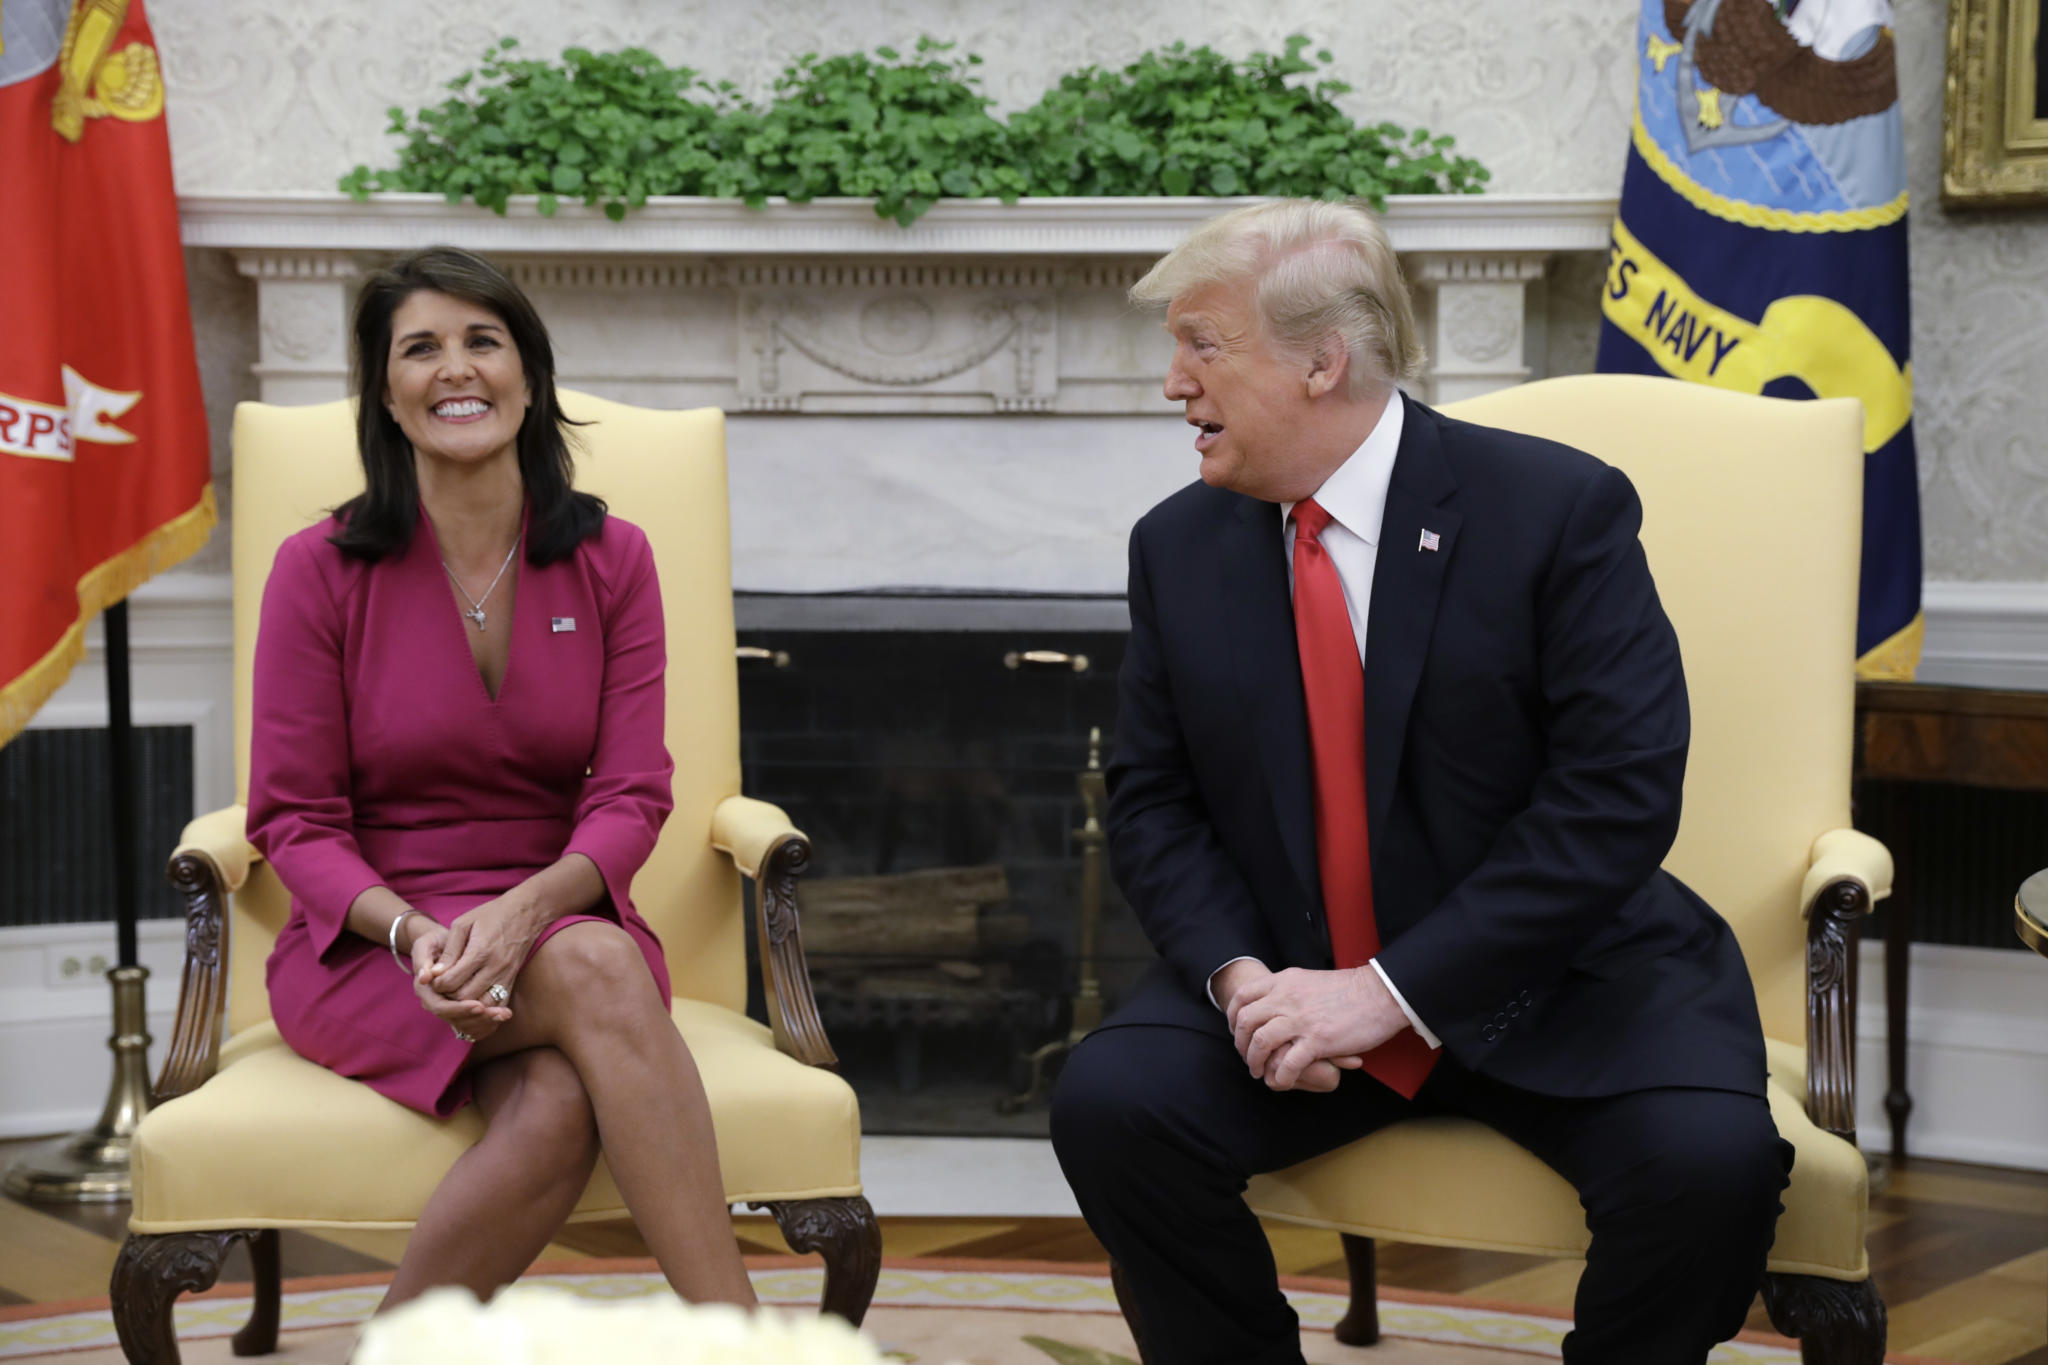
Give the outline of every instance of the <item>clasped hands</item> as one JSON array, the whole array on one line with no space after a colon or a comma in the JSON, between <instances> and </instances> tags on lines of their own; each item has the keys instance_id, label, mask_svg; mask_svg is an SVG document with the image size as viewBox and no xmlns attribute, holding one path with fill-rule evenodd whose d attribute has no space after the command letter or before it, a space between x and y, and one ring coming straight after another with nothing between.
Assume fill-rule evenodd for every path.
<instances>
[{"instance_id":1,"label":"clasped hands","mask_svg":"<svg viewBox=\"0 0 2048 1365\"><path fill-rule=\"evenodd\" d=\"M1252 959L1227 964L1214 978L1215 997L1223 1002L1237 1050L1254 1076L1274 1090L1334 1091L1344 1071L1360 1068L1364 1055L1411 1025L1378 973L1370 966L1322 971L1292 968L1275 973Z\"/></svg>"},{"instance_id":2,"label":"clasped hands","mask_svg":"<svg viewBox=\"0 0 2048 1365\"><path fill-rule=\"evenodd\" d=\"M422 913L411 922L421 926L412 932L410 948L414 975L414 988L423 1008L473 1041L481 1041L514 1016L509 1003L491 1003L484 998L493 985L504 985L509 992L538 932L508 895L473 907L445 928Z\"/></svg>"}]
</instances>

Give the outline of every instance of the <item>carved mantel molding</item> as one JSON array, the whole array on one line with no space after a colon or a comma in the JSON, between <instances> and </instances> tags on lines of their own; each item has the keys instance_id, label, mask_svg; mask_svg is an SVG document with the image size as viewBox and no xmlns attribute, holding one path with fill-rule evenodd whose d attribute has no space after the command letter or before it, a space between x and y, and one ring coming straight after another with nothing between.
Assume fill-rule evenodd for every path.
<instances>
[{"instance_id":1,"label":"carved mantel molding","mask_svg":"<svg viewBox=\"0 0 2048 1365\"><path fill-rule=\"evenodd\" d=\"M757 211L730 200L656 199L618 224L575 204L545 219L528 203L503 216L431 195L382 195L360 204L330 193L190 196L180 201L185 244L228 251L258 286L261 350L256 370L266 402L317 402L345 392L347 302L365 264L427 242L452 242L499 257L536 296L559 335L564 381L663 406L706 404L757 413L968 414L1124 414L1162 411L1157 385L1166 351L1153 321L1126 307L1122 294L1146 265L1207 218L1242 201L1201 198L942 201L908 230L876 217L868 200L824 200ZM1605 249L1614 205L1607 197L1422 196L1390 199L1384 221L1417 286L1432 364L1424 394L1441 402L1525 379L1526 289L1555 253Z\"/></svg>"},{"instance_id":2,"label":"carved mantel molding","mask_svg":"<svg viewBox=\"0 0 2048 1365\"><path fill-rule=\"evenodd\" d=\"M186 246L390 253L441 240L487 252L589 257L797 256L1158 256L1211 215L1257 200L1205 198L1036 198L1009 205L987 200L941 200L908 230L876 217L868 199L824 199L796 205L775 201L764 211L723 199L656 198L618 224L578 204L564 204L551 219L518 200L506 216L430 194L380 194L361 204L335 193L185 195L179 200ZM1392 196L1384 218L1399 252L1489 253L1605 250L1615 207L1613 196Z\"/></svg>"}]
</instances>

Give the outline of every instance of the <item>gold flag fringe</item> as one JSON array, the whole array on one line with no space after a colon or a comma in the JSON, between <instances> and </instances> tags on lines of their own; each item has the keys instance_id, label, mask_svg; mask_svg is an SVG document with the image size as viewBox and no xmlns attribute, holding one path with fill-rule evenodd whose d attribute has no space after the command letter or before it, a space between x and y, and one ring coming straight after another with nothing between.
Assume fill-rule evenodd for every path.
<instances>
[{"instance_id":1,"label":"gold flag fringe","mask_svg":"<svg viewBox=\"0 0 2048 1365\"><path fill-rule=\"evenodd\" d=\"M1856 664L1856 676L1859 681L1913 681L1920 661L1924 634L1924 614L1917 612L1908 624L1859 658Z\"/></svg>"},{"instance_id":2,"label":"gold flag fringe","mask_svg":"<svg viewBox=\"0 0 2048 1365\"><path fill-rule=\"evenodd\" d=\"M190 557L202 547L219 519L213 483L207 482L196 505L146 534L141 540L83 574L77 584L79 615L54 646L19 676L0 686L0 747L8 743L26 727L31 717L64 682L83 654L86 624L106 607L124 599L153 576Z\"/></svg>"}]
</instances>

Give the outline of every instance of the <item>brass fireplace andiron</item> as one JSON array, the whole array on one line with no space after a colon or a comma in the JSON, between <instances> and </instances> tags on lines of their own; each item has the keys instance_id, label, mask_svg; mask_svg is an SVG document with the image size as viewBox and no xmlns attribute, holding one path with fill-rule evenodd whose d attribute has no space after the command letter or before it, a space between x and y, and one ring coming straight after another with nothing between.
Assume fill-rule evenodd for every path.
<instances>
[{"instance_id":1,"label":"brass fireplace andiron","mask_svg":"<svg viewBox=\"0 0 2048 1365\"><path fill-rule=\"evenodd\" d=\"M1105 831L1100 817L1106 800L1105 778L1101 764L1101 729L1091 726L1087 767L1077 775L1077 786L1085 811L1084 825L1073 833L1081 849L1082 860L1079 909L1078 986L1071 1001L1070 1027L1066 1037L1047 1043L1029 1054L1029 1083L1023 1092L998 1101L998 1111L1008 1115L1022 1110L1045 1094L1048 1062L1072 1049L1102 1022L1103 1004L1097 967L1097 947L1103 900Z\"/></svg>"}]
</instances>

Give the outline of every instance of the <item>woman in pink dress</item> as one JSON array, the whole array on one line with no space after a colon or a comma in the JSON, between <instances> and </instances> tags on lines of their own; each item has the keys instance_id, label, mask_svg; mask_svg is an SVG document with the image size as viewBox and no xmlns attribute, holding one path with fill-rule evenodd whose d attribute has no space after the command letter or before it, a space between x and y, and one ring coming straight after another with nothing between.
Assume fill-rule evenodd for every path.
<instances>
[{"instance_id":1,"label":"woman in pink dress","mask_svg":"<svg viewBox=\"0 0 2048 1365\"><path fill-rule=\"evenodd\" d=\"M423 1210L384 1307L447 1283L487 1296L525 1270L575 1206L601 1148L626 1204L676 1292L693 1301L755 1302L731 1231L703 1084L669 1013L669 981L659 943L631 904L629 887L669 811L672 764L663 741L665 643L655 566L645 534L571 486L573 470L546 331L522 291L487 261L448 247L408 255L364 284L353 325L365 493L281 546L265 592L255 664L249 835L293 894L292 914L267 965L273 1019L296 1052L422 1112L445 1116L474 1100L487 1122L486 1135L455 1164Z\"/></svg>"}]
</instances>

